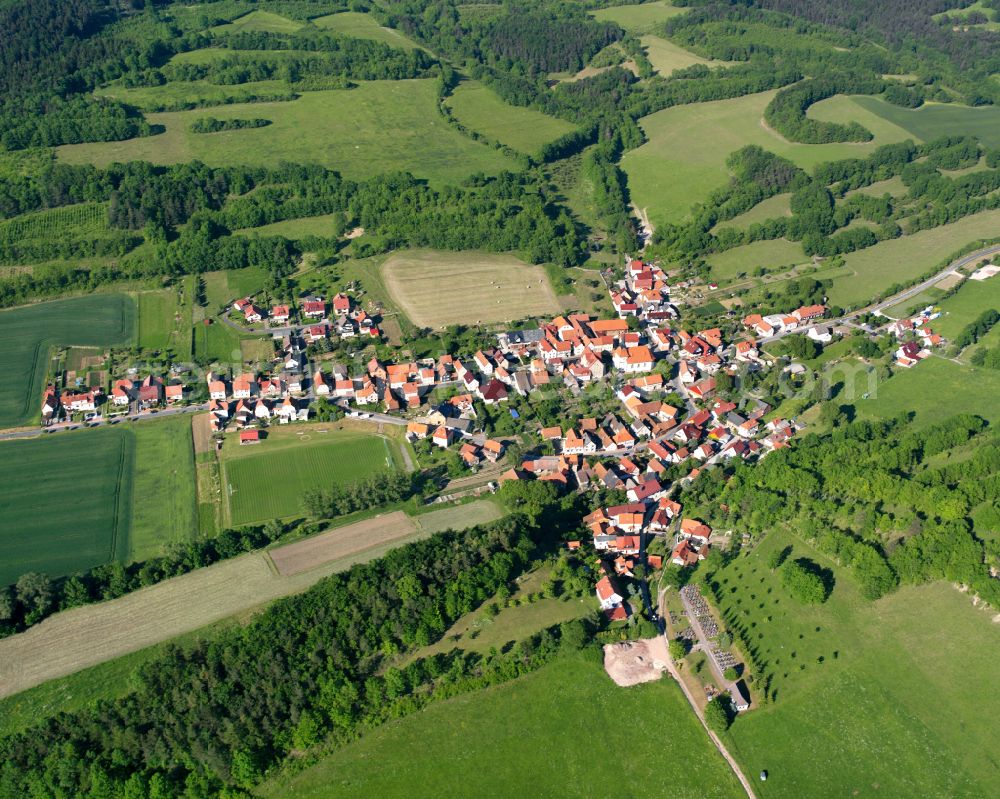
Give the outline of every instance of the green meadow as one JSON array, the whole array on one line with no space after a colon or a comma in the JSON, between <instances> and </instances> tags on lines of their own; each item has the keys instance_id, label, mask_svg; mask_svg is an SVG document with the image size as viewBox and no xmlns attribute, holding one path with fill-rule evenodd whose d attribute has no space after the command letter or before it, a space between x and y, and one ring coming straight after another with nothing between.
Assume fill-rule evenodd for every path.
<instances>
[{"instance_id":1,"label":"green meadow","mask_svg":"<svg viewBox=\"0 0 1000 799\"><path fill-rule=\"evenodd\" d=\"M395 29L380 26L376 20L366 13L354 12L341 12L311 19L312 24L322 29L352 37L375 40L402 49L415 49L420 46Z\"/></svg>"},{"instance_id":2,"label":"green meadow","mask_svg":"<svg viewBox=\"0 0 1000 799\"><path fill-rule=\"evenodd\" d=\"M874 140L867 143L802 144L789 142L764 126L761 116L775 92L766 92L738 98L679 106L660 111L639 120L648 140L640 147L625 154L621 165L628 176L632 199L639 208L645 208L654 226L677 222L687 215L693 204L703 201L713 189L723 186L729 178L725 162L730 153L752 143L787 158L806 169L827 161L864 156L882 144L912 138L912 134L884 121ZM842 117L846 110L836 105L823 109L817 104L816 117Z\"/></svg>"},{"instance_id":3,"label":"green meadow","mask_svg":"<svg viewBox=\"0 0 1000 799\"><path fill-rule=\"evenodd\" d=\"M960 105L929 103L917 109L908 109L890 104L879 98L866 96L853 96L842 100L856 108L861 109L907 131L914 139L932 140L941 136L972 135L977 137L984 146L996 148L1000 146L1000 107L986 106L976 108ZM869 124L858 114L857 119L864 124Z\"/></svg>"},{"instance_id":4,"label":"green meadow","mask_svg":"<svg viewBox=\"0 0 1000 799\"><path fill-rule=\"evenodd\" d=\"M646 55L656 72L668 78L673 71L698 64L713 66L724 63L703 58L690 51L683 48L664 38L653 35L645 35L641 39Z\"/></svg>"},{"instance_id":5,"label":"green meadow","mask_svg":"<svg viewBox=\"0 0 1000 799\"><path fill-rule=\"evenodd\" d=\"M328 238L333 237L341 228L334 223L342 222L344 215L339 213L283 220L258 227L235 231L242 235L254 235L267 236L274 235L283 236L292 240L296 240L312 236Z\"/></svg>"},{"instance_id":6,"label":"green meadow","mask_svg":"<svg viewBox=\"0 0 1000 799\"><path fill-rule=\"evenodd\" d=\"M0 386L0 427L11 427L26 424L38 417L47 369L50 346L100 347L131 344L135 335L136 319L136 304L131 297L121 294L101 294L49 302L0 311L0 371L7 377Z\"/></svg>"},{"instance_id":7,"label":"green meadow","mask_svg":"<svg viewBox=\"0 0 1000 799\"><path fill-rule=\"evenodd\" d=\"M472 81L464 81L454 91L453 95L447 101L457 121L469 128L525 154L534 154L544 145L574 130L574 126L570 122L552 117L532 109L513 106L505 102L492 89Z\"/></svg>"},{"instance_id":8,"label":"green meadow","mask_svg":"<svg viewBox=\"0 0 1000 799\"><path fill-rule=\"evenodd\" d=\"M312 162L336 169L351 180L396 170L405 170L438 183L454 183L475 172L495 173L516 167L514 161L488 146L476 142L449 127L436 108L436 83L430 80L368 81L352 89L303 92L295 101L226 105L225 118L268 118L274 123L262 128L224 131L207 135L190 132L192 121L222 113L218 107L146 115L150 123L165 126L165 133L125 141L69 145L57 148L59 158L68 163L92 163L99 166L137 159L163 164L200 160L212 166L242 165L275 166L283 162Z\"/></svg>"},{"instance_id":9,"label":"green meadow","mask_svg":"<svg viewBox=\"0 0 1000 799\"><path fill-rule=\"evenodd\" d=\"M993 755L993 742L1000 731L1000 722L982 698L982 689L1000 679L1000 662L986 654L1000 644L1000 626L992 622L990 612L975 609L967 596L946 583L904 588L872 604L862 598L848 571L794 537L775 531L745 557L739 557L722 570L719 581L723 609L741 626L773 676L776 700L737 719L725 738L747 773L769 772L767 781L754 783L760 799L830 796L926 796L979 797L992 795L1000 777L1000 764ZM833 571L835 583L830 599L820 606L804 606L792 598L766 564L770 552L788 545L793 547L792 557L806 557Z\"/></svg>"},{"instance_id":10,"label":"green meadow","mask_svg":"<svg viewBox=\"0 0 1000 799\"><path fill-rule=\"evenodd\" d=\"M781 239L755 242L708 256L707 261L711 267L712 275L715 280L728 282L738 279L741 274L752 275L757 268L762 267L769 272L774 272L779 267L790 267L808 262L800 243Z\"/></svg>"},{"instance_id":11,"label":"green meadow","mask_svg":"<svg viewBox=\"0 0 1000 799\"><path fill-rule=\"evenodd\" d=\"M685 13L687 9L674 6L661 0L656 2L628 5L617 5L590 12L593 17L601 21L609 21L614 22L630 33L642 33L650 31L671 17Z\"/></svg>"},{"instance_id":12,"label":"green meadow","mask_svg":"<svg viewBox=\"0 0 1000 799\"><path fill-rule=\"evenodd\" d=\"M302 23L271 12L260 10L254 10L235 19L229 23L217 26L211 29L212 33L223 34L250 32L293 33L304 27Z\"/></svg>"},{"instance_id":13,"label":"green meadow","mask_svg":"<svg viewBox=\"0 0 1000 799\"><path fill-rule=\"evenodd\" d=\"M258 790L262 796L286 799L329 799L364 796L406 799L422 793L459 797L589 797L667 795L675 799L706 799L744 796L740 786L695 719L677 685L668 679L624 689L614 685L604 672L595 654L563 656L539 670L507 683L437 703L409 717L389 722L336 750L296 776L275 779ZM611 761L607 753L615 748L620 740L623 762ZM415 786L433 786L433 791L421 791ZM588 754L596 744L601 755Z\"/></svg>"},{"instance_id":14,"label":"green meadow","mask_svg":"<svg viewBox=\"0 0 1000 799\"><path fill-rule=\"evenodd\" d=\"M986 310L995 309L1000 310L1000 280L995 277L983 281L966 280L954 294L937 303L943 314L931 324L934 330L947 338L954 338L970 323Z\"/></svg>"}]
</instances>

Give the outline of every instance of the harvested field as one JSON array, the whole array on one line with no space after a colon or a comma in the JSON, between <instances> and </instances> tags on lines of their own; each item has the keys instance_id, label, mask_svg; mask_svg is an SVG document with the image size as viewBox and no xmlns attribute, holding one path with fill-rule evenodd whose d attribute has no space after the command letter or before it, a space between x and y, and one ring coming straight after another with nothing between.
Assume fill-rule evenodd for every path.
<instances>
[{"instance_id":1,"label":"harvested field","mask_svg":"<svg viewBox=\"0 0 1000 799\"><path fill-rule=\"evenodd\" d=\"M422 250L412 250L393 255L382 266L386 286L393 300L418 327L440 328L457 323L473 324L499 322L535 316L552 316L560 312L561 307L541 266L529 265L513 256L471 252L450 253Z\"/></svg>"},{"instance_id":2,"label":"harvested field","mask_svg":"<svg viewBox=\"0 0 1000 799\"><path fill-rule=\"evenodd\" d=\"M193 416L191 421L194 446L195 453L198 454L211 451L212 447L212 435L210 423L211 418L210 414L197 414Z\"/></svg>"},{"instance_id":3,"label":"harvested field","mask_svg":"<svg viewBox=\"0 0 1000 799\"><path fill-rule=\"evenodd\" d=\"M401 511L391 513L332 530L310 538L274 549L268 553L279 574L283 576L296 575L340 558L403 540L417 537L418 529L407 515Z\"/></svg>"},{"instance_id":4,"label":"harvested field","mask_svg":"<svg viewBox=\"0 0 1000 799\"><path fill-rule=\"evenodd\" d=\"M666 658L668 654L664 649L662 637L653 639L609 644L604 646L604 666L607 673L616 684L622 687L627 687L653 681L659 680L667 669Z\"/></svg>"},{"instance_id":5,"label":"harvested field","mask_svg":"<svg viewBox=\"0 0 1000 799\"><path fill-rule=\"evenodd\" d=\"M371 545L372 523L385 527L387 518L399 516L410 529L408 541L426 537L401 513L346 526L335 531L340 538L358 543L356 547L343 547L325 557L319 566L287 575L277 573L268 554L255 551L145 588L114 600L58 613L24 633L0 639L0 697L9 696L46 681L75 672L189 632L234 615L244 613L279 598L303 591L324 577L378 557L404 542L404 537L382 538L378 544Z\"/></svg>"}]
</instances>

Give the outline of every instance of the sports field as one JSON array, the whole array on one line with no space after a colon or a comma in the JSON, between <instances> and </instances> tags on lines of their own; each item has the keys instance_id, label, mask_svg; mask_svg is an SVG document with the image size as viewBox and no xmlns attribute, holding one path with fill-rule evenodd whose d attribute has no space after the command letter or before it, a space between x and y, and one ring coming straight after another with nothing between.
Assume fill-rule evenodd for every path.
<instances>
[{"instance_id":1,"label":"sports field","mask_svg":"<svg viewBox=\"0 0 1000 799\"><path fill-rule=\"evenodd\" d=\"M399 455L395 444L382 437L345 430L334 430L329 424L293 425L271 428L266 439L258 444L239 446L236 435L228 436L220 456L223 474L223 488L227 495L229 523L234 526L301 515L301 497L307 489L330 487L337 484L348 483L397 466Z\"/></svg>"},{"instance_id":2,"label":"sports field","mask_svg":"<svg viewBox=\"0 0 1000 799\"><path fill-rule=\"evenodd\" d=\"M829 295L830 302L846 307L862 305L894 284L910 282L932 269L955 252L977 240L996 237L1000 231L1000 211L992 210L969 216L947 225L921 231L915 234L881 242L871 247L845 256L847 274L834 279Z\"/></svg>"},{"instance_id":3,"label":"sports field","mask_svg":"<svg viewBox=\"0 0 1000 799\"><path fill-rule=\"evenodd\" d=\"M686 12L687 9L674 6L662 1L632 5L618 5L590 12L593 17L601 21L612 21L631 33L639 33L649 31L671 17Z\"/></svg>"},{"instance_id":4,"label":"sports field","mask_svg":"<svg viewBox=\"0 0 1000 799\"><path fill-rule=\"evenodd\" d=\"M513 161L492 148L474 141L449 127L436 110L436 82L432 80L368 81L353 89L303 92L298 99L286 102L226 105L225 118L268 118L274 123L262 128L224 131L209 136L190 132L190 124L197 119L220 114L217 107L147 115L150 123L166 126L164 134L118 142L67 145L56 149L60 159L69 163L92 163L101 167L115 161L146 160L160 164L199 160L213 166L243 165L278 166L281 162L316 163L338 170L347 178L358 179L396 170L406 170L439 183L453 183L475 172L495 173L516 167Z\"/></svg>"},{"instance_id":5,"label":"sports field","mask_svg":"<svg viewBox=\"0 0 1000 799\"><path fill-rule=\"evenodd\" d=\"M195 489L195 471L191 421L188 415L176 415L134 425L135 450L130 534L126 560L137 561L163 555L170 544L191 540L199 534Z\"/></svg>"},{"instance_id":6,"label":"sports field","mask_svg":"<svg viewBox=\"0 0 1000 799\"><path fill-rule=\"evenodd\" d=\"M703 201L712 190L725 184L729 177L724 163L730 153L746 145L755 144L790 159L806 170L824 161L865 156L880 145L913 137L907 131L884 122L871 143L841 143L816 145L792 143L762 126L762 114L775 92L766 92L738 98L672 107L643 118L640 122L648 140L640 147L625 154L621 163L628 176L632 199L638 207L646 209L654 226L678 221L685 217L694 203ZM827 112L835 115L843 111L835 106Z\"/></svg>"},{"instance_id":7,"label":"sports field","mask_svg":"<svg viewBox=\"0 0 1000 799\"><path fill-rule=\"evenodd\" d=\"M755 786L760 797L853 796L934 796L971 797L992 795L1000 777L1000 766L993 754L993 743L1000 731L995 701L976 687L993 685L1000 676L1000 662L986 655L1000 645L1000 626L991 620L995 612L974 609L969 598L945 583L903 589L873 604L863 600L848 571L796 539L774 531L755 550L726 567L720 582L725 604L749 630L754 644L774 675L777 700L738 719L727 737L748 774L767 769L768 780ZM835 588L824 605L806 607L792 599L766 564L769 553L790 543L794 557L807 557L835 573ZM808 767L803 767L803 752L809 753Z\"/></svg>"},{"instance_id":8,"label":"sports field","mask_svg":"<svg viewBox=\"0 0 1000 799\"><path fill-rule=\"evenodd\" d=\"M879 117L909 132L912 137L929 141L942 136L974 135L987 147L1000 147L1000 108L993 106L973 107L958 105L929 103L917 109L907 109L890 104L879 98L866 96L854 96L841 99L868 113ZM859 113L858 120L867 125Z\"/></svg>"},{"instance_id":9,"label":"sports field","mask_svg":"<svg viewBox=\"0 0 1000 799\"><path fill-rule=\"evenodd\" d=\"M474 324L506 321L536 316L550 316L559 313L560 307L542 267L527 264L513 256L471 252L450 253L424 250L410 250L391 256L382 266L384 281L392 299L418 327L440 328L452 324Z\"/></svg>"},{"instance_id":10,"label":"sports field","mask_svg":"<svg viewBox=\"0 0 1000 799\"><path fill-rule=\"evenodd\" d=\"M489 88L475 81L463 81L455 90L447 102L452 109L455 118L464 126L519 151L530 155L535 153L544 145L574 130L571 123L531 109L508 104Z\"/></svg>"},{"instance_id":11,"label":"sports field","mask_svg":"<svg viewBox=\"0 0 1000 799\"><path fill-rule=\"evenodd\" d=\"M625 689L614 686L595 657L567 655L517 680L434 704L411 716L387 723L339 749L300 774L266 783L260 791L263 796L287 799L326 799L367 796L389 799L414 797L414 786L433 786L433 795L495 798L552 797L669 796L673 799L703 799L746 796L696 720L676 683L666 679ZM605 756L588 756L596 736L622 737L628 767L612 766Z\"/></svg>"},{"instance_id":12,"label":"sports field","mask_svg":"<svg viewBox=\"0 0 1000 799\"><path fill-rule=\"evenodd\" d=\"M21 575L30 571L43 572L54 577L65 575L116 559L126 560L129 548L133 484L132 471L135 455L135 442L130 432L122 429L109 428L33 439L0 442L0 520L0 586L12 583Z\"/></svg>"},{"instance_id":13,"label":"sports field","mask_svg":"<svg viewBox=\"0 0 1000 799\"><path fill-rule=\"evenodd\" d=\"M311 19L311 22L319 28L348 36L379 41L394 47L402 49L414 49L420 46L395 29L380 26L376 20L366 13L354 12L341 12Z\"/></svg>"},{"instance_id":14,"label":"sports field","mask_svg":"<svg viewBox=\"0 0 1000 799\"><path fill-rule=\"evenodd\" d=\"M120 294L99 294L0 311L0 372L6 377L0 384L0 428L26 424L39 415L50 346L92 346L129 345L135 334L136 308L133 298Z\"/></svg>"}]
</instances>

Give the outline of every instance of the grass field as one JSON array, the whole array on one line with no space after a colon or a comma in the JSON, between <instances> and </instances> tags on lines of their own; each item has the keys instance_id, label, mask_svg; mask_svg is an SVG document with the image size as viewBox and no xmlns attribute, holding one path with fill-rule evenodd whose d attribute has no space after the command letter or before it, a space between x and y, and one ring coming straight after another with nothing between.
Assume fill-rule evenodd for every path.
<instances>
[{"instance_id":1,"label":"grass field","mask_svg":"<svg viewBox=\"0 0 1000 799\"><path fill-rule=\"evenodd\" d=\"M188 290L189 280L175 287L140 293L136 297L138 305L138 347L154 350L172 350L178 359L189 360L191 352L192 299Z\"/></svg>"},{"instance_id":2,"label":"grass field","mask_svg":"<svg viewBox=\"0 0 1000 799\"><path fill-rule=\"evenodd\" d=\"M26 424L38 416L47 367L49 346L97 346L122 345L131 343L135 334L136 307L133 298L120 294L102 294L57 301L0 311L0 372L7 376L0 386L0 428Z\"/></svg>"},{"instance_id":3,"label":"grass field","mask_svg":"<svg viewBox=\"0 0 1000 799\"><path fill-rule=\"evenodd\" d=\"M867 400L857 400L854 405L862 416L891 418L903 412L913 412L917 424L927 425L952 415L962 413L976 414L996 423L1000 420L1000 372L990 369L961 365L937 355L923 361L911 369L901 369L889 379L878 384L876 395Z\"/></svg>"},{"instance_id":4,"label":"grass field","mask_svg":"<svg viewBox=\"0 0 1000 799\"><path fill-rule=\"evenodd\" d=\"M93 239L112 232L107 217L108 203L86 202L23 214L0 222L0 236L7 240L14 240L22 244L34 241L49 240L69 237Z\"/></svg>"},{"instance_id":5,"label":"grass field","mask_svg":"<svg viewBox=\"0 0 1000 799\"><path fill-rule=\"evenodd\" d=\"M661 1L634 5L619 5L590 12L593 17L601 21L612 21L631 33L640 33L649 31L671 17L686 12L688 9L676 7L666 2Z\"/></svg>"},{"instance_id":6,"label":"grass field","mask_svg":"<svg viewBox=\"0 0 1000 799\"><path fill-rule=\"evenodd\" d=\"M857 96L842 99L861 109L909 132L912 137L929 141L941 136L974 135L987 147L1000 147L1000 108L991 105L979 108L957 105L929 103L918 109L907 109L892 105L879 98L866 96ZM858 120L867 125L859 114Z\"/></svg>"},{"instance_id":7,"label":"grass field","mask_svg":"<svg viewBox=\"0 0 1000 799\"><path fill-rule=\"evenodd\" d=\"M117 559L126 560L130 545L130 515L133 498L132 468L135 457L135 441L130 431L110 428L34 439L0 442L0 518L7 520L0 528L0 586L9 584L28 571L37 571L58 577Z\"/></svg>"},{"instance_id":8,"label":"grass field","mask_svg":"<svg viewBox=\"0 0 1000 799\"><path fill-rule=\"evenodd\" d=\"M693 104L665 109L642 119L641 124L648 140L644 145L625 154L621 163L628 176L632 198L638 207L646 209L654 226L678 221L686 215L694 203L703 201L712 190L724 184L729 178L724 162L730 153L748 144L755 144L790 159L806 170L824 161L864 156L880 145L913 137L901 128L893 129L884 124L883 131L871 142L862 144L846 143L815 145L792 143L765 128L761 123L763 111L775 93L766 92L733 99Z\"/></svg>"},{"instance_id":9,"label":"grass field","mask_svg":"<svg viewBox=\"0 0 1000 799\"><path fill-rule=\"evenodd\" d=\"M513 256L470 252L449 253L433 251L411 250L391 256L382 267L385 284L393 300L417 327L438 328L457 323L474 324L513 320L531 316L550 316L558 313L561 307L553 292L542 267L527 264Z\"/></svg>"},{"instance_id":10,"label":"grass field","mask_svg":"<svg viewBox=\"0 0 1000 799\"><path fill-rule=\"evenodd\" d=\"M274 123L263 128L226 131L209 135L192 133L189 128L193 120L220 113L214 108L147 115L150 123L166 126L163 134L120 142L68 145L56 149L60 159L69 163L92 163L100 167L116 161L145 160L160 164L199 160L213 166L241 165L276 166L281 162L316 163L338 170L347 178L358 179L396 170L406 170L439 183L453 183L475 172L494 173L516 167L512 159L451 129L436 111L436 84L433 80L369 81L349 90L308 91L292 102L227 105L225 118L269 118Z\"/></svg>"},{"instance_id":11,"label":"grass field","mask_svg":"<svg viewBox=\"0 0 1000 799\"><path fill-rule=\"evenodd\" d=\"M737 782L711 745L690 711L677 685L666 680L625 689L615 687L595 658L563 656L536 672L504 684L435 704L414 715L384 725L327 756L315 766L289 779L267 783L260 792L263 796L302 799L368 796L390 799L414 796L414 786L426 786L434 796L545 797L579 797L668 795L676 799L743 796ZM629 768L613 768L605 758L585 755L596 729L623 737Z\"/></svg>"},{"instance_id":12,"label":"grass field","mask_svg":"<svg viewBox=\"0 0 1000 799\"><path fill-rule=\"evenodd\" d=\"M241 343L238 333L224 324L216 322L210 325L199 324L194 331L194 350L197 358L219 363L235 363L241 361L242 357Z\"/></svg>"},{"instance_id":13,"label":"grass field","mask_svg":"<svg viewBox=\"0 0 1000 799\"><path fill-rule=\"evenodd\" d=\"M350 482L397 466L399 455L394 444L381 437L345 430L334 430L328 425L272 427L267 439L256 445L240 446L235 435L228 437L220 456L223 472L223 487L227 494L229 521L233 526L302 514L301 497L305 490Z\"/></svg>"},{"instance_id":14,"label":"grass field","mask_svg":"<svg viewBox=\"0 0 1000 799\"><path fill-rule=\"evenodd\" d=\"M791 193L782 193L761 202L747 211L729 220L718 223L713 230L726 227L745 229L753 224L776 218L787 217L791 215L790 204Z\"/></svg>"},{"instance_id":15,"label":"grass field","mask_svg":"<svg viewBox=\"0 0 1000 799\"><path fill-rule=\"evenodd\" d=\"M748 629L756 646L775 674L776 701L737 720L727 737L748 774L767 769L768 781L755 783L759 797L853 796L933 796L970 797L991 795L1000 775L1000 768L991 748L1000 727L993 700L974 687L992 685L1000 675L1000 662L984 655L1000 643L1000 626L991 622L991 614L973 608L968 598L947 584L905 588L875 603L864 601L848 572L795 538L773 531L757 549L724 568L720 582L725 603ZM794 557L807 557L834 571L836 587L824 605L806 607L794 601L767 566L767 554L791 543Z\"/></svg>"},{"instance_id":16,"label":"grass field","mask_svg":"<svg viewBox=\"0 0 1000 799\"><path fill-rule=\"evenodd\" d=\"M195 81L173 81L160 86L126 88L115 84L97 90L94 94L113 97L143 110L152 111L162 108L174 108L188 105L192 107L235 102L248 102L255 97L271 97L290 94L291 90L288 84L279 80L270 80L231 85L221 85L199 80Z\"/></svg>"},{"instance_id":17,"label":"grass field","mask_svg":"<svg viewBox=\"0 0 1000 799\"><path fill-rule=\"evenodd\" d=\"M415 49L419 46L400 32L393 29L380 26L376 20L366 13L352 12L343 12L315 18L311 20L313 24L320 28L345 35L359 38L376 40L401 49Z\"/></svg>"},{"instance_id":18,"label":"grass field","mask_svg":"<svg viewBox=\"0 0 1000 799\"><path fill-rule=\"evenodd\" d=\"M303 27L303 23L290 19L268 11L254 10L238 18L227 24L216 26L210 30L215 33L224 34L250 32L294 33Z\"/></svg>"},{"instance_id":19,"label":"grass field","mask_svg":"<svg viewBox=\"0 0 1000 799\"><path fill-rule=\"evenodd\" d=\"M641 42L646 51L646 55L656 72L664 76L668 76L676 70L683 69L696 64L705 64L712 66L724 63L703 58L663 38L653 35L646 35L641 38Z\"/></svg>"},{"instance_id":20,"label":"grass field","mask_svg":"<svg viewBox=\"0 0 1000 799\"><path fill-rule=\"evenodd\" d=\"M966 280L960 288L951 296L937 304L941 309L943 315L932 323L934 330L947 338L954 338L970 323L986 310L993 309L1000 310L1000 280L996 277L981 281Z\"/></svg>"},{"instance_id":21,"label":"grass field","mask_svg":"<svg viewBox=\"0 0 1000 799\"><path fill-rule=\"evenodd\" d=\"M922 231L915 234L881 242L874 246L845 256L845 262L848 274L834 279L829 295L830 302L846 307L862 305L897 282L908 282L933 268L953 253L979 239L996 237L1000 228L1000 211L994 210L971 215L950 224Z\"/></svg>"},{"instance_id":22,"label":"grass field","mask_svg":"<svg viewBox=\"0 0 1000 799\"><path fill-rule=\"evenodd\" d=\"M421 529L429 533L436 533L451 529L461 529L497 520L503 516L504 512L498 504L488 499L483 499L468 503L449 507L445 507L415 516L414 520Z\"/></svg>"},{"instance_id":23,"label":"grass field","mask_svg":"<svg viewBox=\"0 0 1000 799\"><path fill-rule=\"evenodd\" d=\"M195 490L195 468L190 418L184 414L135 425L132 432L135 437L135 449L130 536L127 559L131 561L143 560L164 554L169 544L191 540L199 534Z\"/></svg>"},{"instance_id":24,"label":"grass field","mask_svg":"<svg viewBox=\"0 0 1000 799\"><path fill-rule=\"evenodd\" d=\"M752 274L757 267L764 267L769 271L774 271L776 267L794 266L808 262L800 243L781 239L755 242L711 255L706 259L711 266L713 278L721 282L735 280L740 273Z\"/></svg>"},{"instance_id":25,"label":"grass field","mask_svg":"<svg viewBox=\"0 0 1000 799\"><path fill-rule=\"evenodd\" d=\"M569 122L549 116L533 109L513 106L504 101L490 89L474 81L463 81L447 101L456 119L464 126L523 153L534 154L544 145L574 130L574 126Z\"/></svg>"},{"instance_id":26,"label":"grass field","mask_svg":"<svg viewBox=\"0 0 1000 799\"><path fill-rule=\"evenodd\" d=\"M343 219L343 214L336 213L317 216L284 220L254 228L243 229L235 232L242 235L256 235L265 236L280 235L292 240L297 240L311 236L330 238L334 236L339 227L335 227L335 222Z\"/></svg>"}]
</instances>

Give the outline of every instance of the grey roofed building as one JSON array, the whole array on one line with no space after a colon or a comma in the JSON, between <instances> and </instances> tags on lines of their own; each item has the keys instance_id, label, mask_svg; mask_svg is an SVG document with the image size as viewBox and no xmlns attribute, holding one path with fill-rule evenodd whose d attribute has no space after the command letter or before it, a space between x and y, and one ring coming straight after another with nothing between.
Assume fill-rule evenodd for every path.
<instances>
[{"instance_id":1,"label":"grey roofed building","mask_svg":"<svg viewBox=\"0 0 1000 799\"><path fill-rule=\"evenodd\" d=\"M453 418L449 417L444 420L444 427L457 431L464 435L466 435L470 433L472 429L472 422L470 419L460 418Z\"/></svg>"},{"instance_id":2,"label":"grey roofed building","mask_svg":"<svg viewBox=\"0 0 1000 799\"><path fill-rule=\"evenodd\" d=\"M741 679L732 686L729 693L734 707L739 713L750 708L750 700L745 685Z\"/></svg>"}]
</instances>

